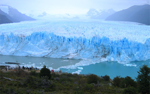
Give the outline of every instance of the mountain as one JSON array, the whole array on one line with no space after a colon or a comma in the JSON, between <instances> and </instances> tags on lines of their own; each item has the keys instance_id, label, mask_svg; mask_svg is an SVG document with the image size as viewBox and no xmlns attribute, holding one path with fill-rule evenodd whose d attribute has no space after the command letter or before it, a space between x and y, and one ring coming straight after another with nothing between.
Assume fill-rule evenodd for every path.
<instances>
[{"instance_id":1,"label":"mountain","mask_svg":"<svg viewBox=\"0 0 150 94\"><path fill-rule=\"evenodd\" d=\"M3 15L9 19L10 21L15 22L27 21L31 21L36 20L32 18L24 14L23 14L16 9L11 7L12 6L4 5L0 5L0 14Z\"/></svg>"},{"instance_id":2,"label":"mountain","mask_svg":"<svg viewBox=\"0 0 150 94\"><path fill-rule=\"evenodd\" d=\"M11 21L4 15L0 14L0 24L7 23L12 23L12 21Z\"/></svg>"},{"instance_id":3,"label":"mountain","mask_svg":"<svg viewBox=\"0 0 150 94\"><path fill-rule=\"evenodd\" d=\"M127 21L136 22L148 25L150 25L150 5L146 4L146 5L133 6L127 9L120 11L117 12L113 14L106 18L107 21Z\"/></svg>"},{"instance_id":4,"label":"mountain","mask_svg":"<svg viewBox=\"0 0 150 94\"><path fill-rule=\"evenodd\" d=\"M50 14L46 12L42 11L44 12L42 12L33 11L28 14L28 16L29 14L32 18L46 20L65 20L63 19L68 20L72 20L70 19L76 20L81 18L79 17L83 18L82 15L68 14L69 13L61 14ZM85 16L85 15L84 14L84 16Z\"/></svg>"},{"instance_id":5,"label":"mountain","mask_svg":"<svg viewBox=\"0 0 150 94\"><path fill-rule=\"evenodd\" d=\"M91 9L87 12L87 16L88 16L92 19L104 19L111 15L112 14L116 12L112 9L106 10L97 11L96 9Z\"/></svg>"},{"instance_id":6,"label":"mountain","mask_svg":"<svg viewBox=\"0 0 150 94\"><path fill-rule=\"evenodd\" d=\"M7 23L12 22L13 22L13 18L8 15L8 14L4 12L0 9L0 13L1 17L0 19L2 19L3 19L3 21L1 20L1 24L4 22L2 21L6 22L4 20L6 20ZM9 20L9 21L8 22L8 20Z\"/></svg>"},{"instance_id":7,"label":"mountain","mask_svg":"<svg viewBox=\"0 0 150 94\"><path fill-rule=\"evenodd\" d=\"M43 13L38 15L38 17L43 17L47 15L46 11L45 13L44 11Z\"/></svg>"}]
</instances>

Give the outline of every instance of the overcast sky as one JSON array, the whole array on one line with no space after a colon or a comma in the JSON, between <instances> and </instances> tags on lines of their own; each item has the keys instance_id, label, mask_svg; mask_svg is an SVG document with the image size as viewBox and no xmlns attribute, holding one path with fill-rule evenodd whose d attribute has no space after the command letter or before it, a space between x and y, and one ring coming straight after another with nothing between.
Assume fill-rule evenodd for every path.
<instances>
[{"instance_id":1,"label":"overcast sky","mask_svg":"<svg viewBox=\"0 0 150 94\"><path fill-rule=\"evenodd\" d=\"M125 9L133 5L142 5L150 2L148 1L150 0L0 0L0 4L6 4L11 6L17 9L23 13L38 12L42 12L44 11L50 14L63 14L67 13L72 14L85 14L90 8L94 8L98 10L102 10L113 9L117 11L120 10Z\"/></svg>"}]
</instances>

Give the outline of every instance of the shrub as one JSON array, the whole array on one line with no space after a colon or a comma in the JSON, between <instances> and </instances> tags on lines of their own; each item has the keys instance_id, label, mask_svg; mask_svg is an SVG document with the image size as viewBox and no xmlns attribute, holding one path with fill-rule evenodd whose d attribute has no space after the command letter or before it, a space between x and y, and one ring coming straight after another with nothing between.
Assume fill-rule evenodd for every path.
<instances>
[{"instance_id":1,"label":"shrub","mask_svg":"<svg viewBox=\"0 0 150 94\"><path fill-rule=\"evenodd\" d=\"M27 76L24 80L24 81L23 85L26 86L32 87L32 88L36 86L35 83L36 83L36 79L35 79L31 76Z\"/></svg>"},{"instance_id":2,"label":"shrub","mask_svg":"<svg viewBox=\"0 0 150 94\"><path fill-rule=\"evenodd\" d=\"M17 68L14 69L14 74L20 77L24 77L28 75L28 73L21 69Z\"/></svg>"},{"instance_id":3,"label":"shrub","mask_svg":"<svg viewBox=\"0 0 150 94\"><path fill-rule=\"evenodd\" d=\"M31 71L30 74L31 75L35 76L39 74L36 73L36 71Z\"/></svg>"},{"instance_id":4,"label":"shrub","mask_svg":"<svg viewBox=\"0 0 150 94\"><path fill-rule=\"evenodd\" d=\"M23 91L18 89L19 88L11 87L6 87L8 88L3 88L1 92L0 93L1 94L23 94Z\"/></svg>"},{"instance_id":5,"label":"shrub","mask_svg":"<svg viewBox=\"0 0 150 94\"><path fill-rule=\"evenodd\" d=\"M93 83L97 84L95 83L97 83L99 79L97 75L91 74L92 75L88 75L87 78L87 82L88 84Z\"/></svg>"},{"instance_id":6,"label":"shrub","mask_svg":"<svg viewBox=\"0 0 150 94\"><path fill-rule=\"evenodd\" d=\"M47 68L46 68L45 64L42 69L40 71L40 77L47 76L50 80L51 78L51 73L49 69Z\"/></svg>"},{"instance_id":7,"label":"shrub","mask_svg":"<svg viewBox=\"0 0 150 94\"><path fill-rule=\"evenodd\" d=\"M83 86L84 91L90 91L90 92L94 91L94 89L93 85L89 84L85 84L84 88Z\"/></svg>"},{"instance_id":8,"label":"shrub","mask_svg":"<svg viewBox=\"0 0 150 94\"><path fill-rule=\"evenodd\" d=\"M128 87L124 89L123 94L137 94L137 92L136 88L132 87Z\"/></svg>"},{"instance_id":9,"label":"shrub","mask_svg":"<svg viewBox=\"0 0 150 94\"><path fill-rule=\"evenodd\" d=\"M143 94L149 94L150 92L150 69L147 65L143 65L143 67L139 69L141 70L139 71L138 72L137 82L138 84L138 91Z\"/></svg>"}]
</instances>

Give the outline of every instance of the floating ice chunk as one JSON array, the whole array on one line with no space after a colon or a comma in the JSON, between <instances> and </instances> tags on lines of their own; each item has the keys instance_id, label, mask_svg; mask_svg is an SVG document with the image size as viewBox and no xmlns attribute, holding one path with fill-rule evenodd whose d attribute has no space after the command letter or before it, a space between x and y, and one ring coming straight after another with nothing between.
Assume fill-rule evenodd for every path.
<instances>
[{"instance_id":1,"label":"floating ice chunk","mask_svg":"<svg viewBox=\"0 0 150 94\"><path fill-rule=\"evenodd\" d=\"M83 70L83 67L78 67L78 69Z\"/></svg>"},{"instance_id":2,"label":"floating ice chunk","mask_svg":"<svg viewBox=\"0 0 150 94\"><path fill-rule=\"evenodd\" d=\"M78 70L74 72L71 73L74 74L81 74L79 73L83 70Z\"/></svg>"},{"instance_id":3,"label":"floating ice chunk","mask_svg":"<svg viewBox=\"0 0 150 94\"><path fill-rule=\"evenodd\" d=\"M129 63L124 65L127 66L132 66L136 67L138 65Z\"/></svg>"},{"instance_id":4,"label":"floating ice chunk","mask_svg":"<svg viewBox=\"0 0 150 94\"><path fill-rule=\"evenodd\" d=\"M63 60L64 62L68 62L70 60Z\"/></svg>"}]
</instances>

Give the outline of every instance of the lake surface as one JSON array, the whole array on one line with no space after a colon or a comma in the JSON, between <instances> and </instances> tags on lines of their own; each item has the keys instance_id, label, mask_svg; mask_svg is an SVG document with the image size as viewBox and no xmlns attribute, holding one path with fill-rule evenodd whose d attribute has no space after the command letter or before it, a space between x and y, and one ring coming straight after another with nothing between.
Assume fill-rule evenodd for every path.
<instances>
[{"instance_id":1,"label":"lake surface","mask_svg":"<svg viewBox=\"0 0 150 94\"><path fill-rule=\"evenodd\" d=\"M42 68L45 64L49 69L53 69L57 71L57 70L61 70L63 72L73 73L84 74L95 74L99 76L109 75L112 79L117 76L125 77L128 76L132 77L134 80L136 76L137 78L138 73L136 72L139 71L140 67L145 64L146 66L147 64L150 68L150 60L144 61L139 61L127 63L123 63L121 64L117 62L104 62L98 63L98 62L94 64L80 64L83 62L80 62L85 60L66 59L49 58L35 57L28 57L12 56L8 56L0 55L0 65L5 65L5 62L16 62L20 63L20 66L24 66L29 67L34 66L32 67ZM87 63L89 62L87 61L86 61ZM15 65L10 65L13 66Z\"/></svg>"},{"instance_id":2,"label":"lake surface","mask_svg":"<svg viewBox=\"0 0 150 94\"><path fill-rule=\"evenodd\" d=\"M133 77L131 78L135 80L135 78L136 78L138 74L137 71L141 70L140 69L144 64L149 66L150 68L150 60L146 60L148 61L143 61L133 62L125 64L121 64L117 62L104 62L93 64L86 66L80 66L75 69L64 69L66 68L60 69L66 72L72 73L72 72L76 73L85 74L95 74L99 76L109 75L112 79L117 76L125 77L128 76Z\"/></svg>"},{"instance_id":3,"label":"lake surface","mask_svg":"<svg viewBox=\"0 0 150 94\"><path fill-rule=\"evenodd\" d=\"M5 62L16 62L20 63L20 66L31 67L31 66L39 68L41 68L45 65L50 69L58 69L60 67L70 65L74 65L74 64L79 62L81 60L66 59L50 58L34 57L30 57L16 56L10 56L0 55L0 65L5 65ZM12 64L11 66L13 66Z\"/></svg>"}]
</instances>

